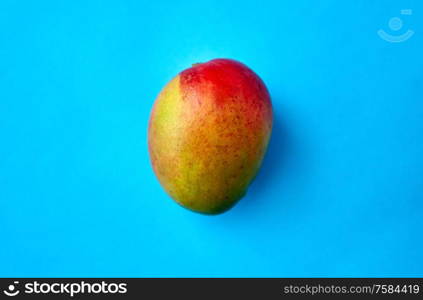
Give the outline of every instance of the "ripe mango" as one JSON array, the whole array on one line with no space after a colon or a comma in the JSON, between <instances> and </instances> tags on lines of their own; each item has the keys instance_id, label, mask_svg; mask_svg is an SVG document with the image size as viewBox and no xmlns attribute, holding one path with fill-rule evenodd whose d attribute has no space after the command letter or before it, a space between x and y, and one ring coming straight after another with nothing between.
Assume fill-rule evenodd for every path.
<instances>
[{"instance_id":1,"label":"ripe mango","mask_svg":"<svg viewBox=\"0 0 423 300\"><path fill-rule=\"evenodd\" d=\"M259 169L271 135L273 117L271 100L265 84L254 72L242 63L229 59L215 59L205 63L195 64L190 68L183 71L171 80L163 89L156 100L151 113L148 131L148 143L151 162L155 173L164 189L177 203L193 211L206 214L217 214L227 210L243 197Z\"/></svg>"}]
</instances>

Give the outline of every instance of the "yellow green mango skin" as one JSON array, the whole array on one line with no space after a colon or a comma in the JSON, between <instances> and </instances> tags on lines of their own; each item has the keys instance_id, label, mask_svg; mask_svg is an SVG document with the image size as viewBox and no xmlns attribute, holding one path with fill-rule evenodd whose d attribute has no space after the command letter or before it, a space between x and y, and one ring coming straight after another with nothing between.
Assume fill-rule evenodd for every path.
<instances>
[{"instance_id":1,"label":"yellow green mango skin","mask_svg":"<svg viewBox=\"0 0 423 300\"><path fill-rule=\"evenodd\" d=\"M218 214L227 210L243 197L259 169L267 148L271 133L273 120L271 100L267 89L262 80L250 69L242 63L229 59L216 59L206 63L196 64L180 73L165 86L156 100L150 117L148 133L148 141L150 157L153 169L162 186L175 201L187 209L204 214Z\"/></svg>"}]
</instances>

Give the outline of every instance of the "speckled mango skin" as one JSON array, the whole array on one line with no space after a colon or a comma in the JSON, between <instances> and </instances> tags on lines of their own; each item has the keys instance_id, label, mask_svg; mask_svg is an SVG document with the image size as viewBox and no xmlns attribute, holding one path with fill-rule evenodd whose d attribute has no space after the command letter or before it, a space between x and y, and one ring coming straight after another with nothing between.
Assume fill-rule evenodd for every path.
<instances>
[{"instance_id":1,"label":"speckled mango skin","mask_svg":"<svg viewBox=\"0 0 423 300\"><path fill-rule=\"evenodd\" d=\"M150 118L148 134L149 153L154 171L164 189L177 203L193 211L205 214L218 214L227 210L243 197L259 169L270 138L272 127L272 106L268 91L261 79L251 70L242 63L228 59L216 59L206 63L196 64L180 73L169 82L160 93L155 102Z\"/></svg>"}]
</instances>

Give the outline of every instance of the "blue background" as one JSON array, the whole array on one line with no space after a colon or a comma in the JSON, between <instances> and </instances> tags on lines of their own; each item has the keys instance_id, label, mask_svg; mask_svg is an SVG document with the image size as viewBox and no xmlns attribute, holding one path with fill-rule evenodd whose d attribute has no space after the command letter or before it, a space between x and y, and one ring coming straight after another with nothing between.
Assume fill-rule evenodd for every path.
<instances>
[{"instance_id":1,"label":"blue background","mask_svg":"<svg viewBox=\"0 0 423 300\"><path fill-rule=\"evenodd\" d=\"M423 80L422 1L298 1L159 1L19 1L1 0L0 9L0 276L7 276L326 276L423 276ZM206 61L217 57L230 57L244 62L259 74L268 86L273 99L275 123L272 139L263 167L247 195L233 210L216 217L203 216L183 209L166 196L155 177L149 162L146 139L149 114L155 98L163 86L176 74L193 63ZM395 44L384 41L376 33L379 28L396 35L411 29L417 33L408 41ZM404 20L404 27L398 32L389 31L388 20L396 16ZM400 16L400 9L414 9L411 16Z\"/></svg>"}]
</instances>

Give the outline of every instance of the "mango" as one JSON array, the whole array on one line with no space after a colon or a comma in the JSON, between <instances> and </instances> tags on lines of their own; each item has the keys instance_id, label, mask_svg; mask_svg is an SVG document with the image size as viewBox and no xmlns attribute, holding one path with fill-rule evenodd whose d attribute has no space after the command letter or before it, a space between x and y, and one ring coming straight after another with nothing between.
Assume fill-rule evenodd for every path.
<instances>
[{"instance_id":1,"label":"mango","mask_svg":"<svg viewBox=\"0 0 423 300\"><path fill-rule=\"evenodd\" d=\"M245 194L261 165L271 134L273 118L271 101L268 90L262 80L250 69L245 65L232 59L215 59L208 62L196 64L178 74L162 89L155 102L150 116L148 132L148 144L150 157L153 169L160 183L171 198L184 207L193 211L205 214L219 214L234 206Z\"/></svg>"}]
</instances>

